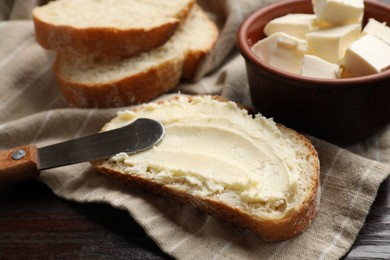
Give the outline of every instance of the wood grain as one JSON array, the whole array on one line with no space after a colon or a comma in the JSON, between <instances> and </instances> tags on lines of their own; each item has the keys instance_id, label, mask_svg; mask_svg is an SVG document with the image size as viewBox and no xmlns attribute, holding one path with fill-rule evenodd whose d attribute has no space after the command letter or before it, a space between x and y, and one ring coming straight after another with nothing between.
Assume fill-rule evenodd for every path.
<instances>
[{"instance_id":1,"label":"wood grain","mask_svg":"<svg viewBox=\"0 0 390 260\"><path fill-rule=\"evenodd\" d=\"M3 185L25 180L35 177L39 175L38 166L37 147L33 146L22 146L10 150L0 151L0 185ZM21 158L13 158L13 154L17 154L18 151ZM22 151L25 154L20 155Z\"/></svg>"},{"instance_id":2,"label":"wood grain","mask_svg":"<svg viewBox=\"0 0 390 260\"><path fill-rule=\"evenodd\" d=\"M382 184L380 188L376 199L372 207L364 225L351 249L344 259L390 259L390 178L388 177Z\"/></svg>"},{"instance_id":3,"label":"wood grain","mask_svg":"<svg viewBox=\"0 0 390 260\"><path fill-rule=\"evenodd\" d=\"M129 216L127 212L115 209L107 205L97 204L81 204L64 200L56 196L45 185L34 180L16 184L0 187L0 259L116 259L169 259L145 233L141 227Z\"/></svg>"},{"instance_id":4,"label":"wood grain","mask_svg":"<svg viewBox=\"0 0 390 260\"><path fill-rule=\"evenodd\" d=\"M36 259L123 259L170 259L170 257L162 252L155 243L133 219L129 216L127 212L115 209L107 205L99 204L81 204L64 200L56 196L45 185L34 180L30 180L16 184L0 187L0 259L31 259L32 255ZM343 259L390 259L390 177L381 186L376 199L368 216L364 226L351 249Z\"/></svg>"}]
</instances>

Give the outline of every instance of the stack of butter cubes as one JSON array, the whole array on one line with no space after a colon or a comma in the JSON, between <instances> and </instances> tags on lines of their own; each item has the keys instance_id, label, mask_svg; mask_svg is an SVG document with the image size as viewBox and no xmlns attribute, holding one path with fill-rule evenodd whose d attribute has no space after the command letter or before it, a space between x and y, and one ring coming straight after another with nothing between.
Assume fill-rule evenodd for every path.
<instances>
[{"instance_id":1,"label":"stack of butter cubes","mask_svg":"<svg viewBox=\"0 0 390 260\"><path fill-rule=\"evenodd\" d=\"M313 0L313 8L314 14L306 14L300 13L288 14L270 21L264 28L264 32L267 37L254 44L252 50L256 56L271 65L288 72L310 77L325 78L339 78L358 77L381 72L390 69L390 27L372 18L368 19L368 23L362 29L362 23L364 12L364 0Z\"/></svg>"}]
</instances>

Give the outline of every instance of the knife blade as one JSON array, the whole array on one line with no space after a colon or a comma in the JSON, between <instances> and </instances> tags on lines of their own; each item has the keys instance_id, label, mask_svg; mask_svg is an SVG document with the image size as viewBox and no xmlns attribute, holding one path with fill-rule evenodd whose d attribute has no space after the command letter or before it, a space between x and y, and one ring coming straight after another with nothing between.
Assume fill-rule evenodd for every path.
<instances>
[{"instance_id":1,"label":"knife blade","mask_svg":"<svg viewBox=\"0 0 390 260\"><path fill-rule=\"evenodd\" d=\"M130 153L140 152L152 147L160 142L165 134L165 130L163 126L160 122L146 118L140 118L129 124L120 128L83 137L44 147L38 148L33 145L23 146L4 151L0 151L0 184L8 184L24 180L38 176L40 171L52 168L59 167L89 161L104 159L121 152Z\"/></svg>"}]
</instances>

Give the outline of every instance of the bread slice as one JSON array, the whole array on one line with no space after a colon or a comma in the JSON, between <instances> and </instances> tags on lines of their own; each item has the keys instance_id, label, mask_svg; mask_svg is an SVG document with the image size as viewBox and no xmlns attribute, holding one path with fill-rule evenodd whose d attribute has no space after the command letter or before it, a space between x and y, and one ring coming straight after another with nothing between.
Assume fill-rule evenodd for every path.
<instances>
[{"instance_id":1,"label":"bread slice","mask_svg":"<svg viewBox=\"0 0 390 260\"><path fill-rule=\"evenodd\" d=\"M198 5L195 5L188 18L188 21L182 29L182 33L178 33L175 40L180 47L184 52L184 60L183 69L181 77L189 80L194 81L199 68L201 67L207 55L209 55L213 50L217 40L219 32L216 25Z\"/></svg>"},{"instance_id":2,"label":"bread slice","mask_svg":"<svg viewBox=\"0 0 390 260\"><path fill-rule=\"evenodd\" d=\"M33 10L33 18L37 41L45 48L58 51L70 51L87 54L96 53L110 55L134 55L162 45L172 36L179 25L187 16L196 0L171 0L167 1L153 0L142 1L132 0L59 0L50 2L46 5L37 7Z\"/></svg>"},{"instance_id":3,"label":"bread slice","mask_svg":"<svg viewBox=\"0 0 390 260\"><path fill-rule=\"evenodd\" d=\"M266 240L276 241L289 239L299 234L309 227L317 213L320 193L319 180L319 160L316 150L306 138L293 130L277 124L259 115L253 117L233 102L210 96L188 96L178 95L175 99L147 104L131 111L122 111L103 127L102 131L114 129L128 124L141 117L156 119L164 125L166 132L161 143L146 151L131 155L120 153L107 160L91 162L97 169L107 175L149 192L165 195L169 198L191 205L228 222L236 224L251 231Z\"/></svg>"},{"instance_id":4,"label":"bread slice","mask_svg":"<svg viewBox=\"0 0 390 260\"><path fill-rule=\"evenodd\" d=\"M191 78L196 72L206 55L210 53L213 48L218 36L218 30L216 26L199 6L195 5L184 23L165 45L133 57L117 56L82 55L62 52L58 53L54 66L54 70L59 82L65 100L71 107L118 107L146 102L174 88L178 83L181 77Z\"/></svg>"}]
</instances>

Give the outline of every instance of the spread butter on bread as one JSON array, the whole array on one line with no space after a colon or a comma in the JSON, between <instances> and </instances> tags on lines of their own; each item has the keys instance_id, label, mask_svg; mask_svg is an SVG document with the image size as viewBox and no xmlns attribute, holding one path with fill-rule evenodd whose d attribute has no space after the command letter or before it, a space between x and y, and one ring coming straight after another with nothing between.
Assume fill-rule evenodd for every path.
<instances>
[{"instance_id":1,"label":"spread butter on bread","mask_svg":"<svg viewBox=\"0 0 390 260\"><path fill-rule=\"evenodd\" d=\"M212 51L218 36L218 29L215 24L198 5L194 5L187 18L174 35L162 46L132 57L122 56L92 55L82 55L66 52L58 52L54 66L54 70L59 82L65 100L71 107L117 107L147 102L172 89L176 86L181 78L192 79L205 57Z\"/></svg>"},{"instance_id":2,"label":"spread butter on bread","mask_svg":"<svg viewBox=\"0 0 390 260\"><path fill-rule=\"evenodd\" d=\"M134 0L59 0L50 2L33 10L33 18L37 41L45 48L57 51L69 51L87 54L96 53L110 55L134 55L162 45L172 36L180 24L184 21L196 0L171 0L167 1L155 0L138 1Z\"/></svg>"},{"instance_id":3,"label":"spread butter on bread","mask_svg":"<svg viewBox=\"0 0 390 260\"><path fill-rule=\"evenodd\" d=\"M129 124L138 118L151 118L159 121L164 125L166 132L161 142L151 149L132 155L121 153L106 160L91 162L97 169L107 175L149 192L161 194L183 203L187 203L217 217L251 231L265 240L275 241L289 239L301 233L310 226L317 213L320 193L319 178L319 161L317 153L310 141L300 134L258 114L254 117L235 103L218 97L177 95L172 99L141 105L135 109L122 111L102 128L102 132Z\"/></svg>"}]
</instances>

